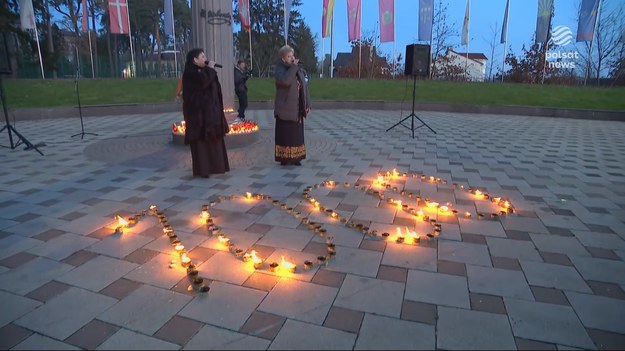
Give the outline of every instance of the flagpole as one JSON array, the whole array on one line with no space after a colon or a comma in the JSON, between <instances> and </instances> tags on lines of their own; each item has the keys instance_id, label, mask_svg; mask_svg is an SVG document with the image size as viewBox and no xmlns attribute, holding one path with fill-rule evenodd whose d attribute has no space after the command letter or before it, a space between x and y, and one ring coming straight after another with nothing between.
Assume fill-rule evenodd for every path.
<instances>
[{"instance_id":1,"label":"flagpole","mask_svg":"<svg viewBox=\"0 0 625 351\"><path fill-rule=\"evenodd\" d=\"M330 78L333 78L334 65L333 63L334 43L334 16L332 16L331 25L331 49L330 68Z\"/></svg>"},{"instance_id":2,"label":"flagpole","mask_svg":"<svg viewBox=\"0 0 625 351\"><path fill-rule=\"evenodd\" d=\"M506 25L505 31L504 52L503 58L502 61L502 67L501 80L502 84L504 82L505 62L507 50L507 42L508 28L509 10L508 6L509 2L509 0L506 6L506 17L504 20Z\"/></svg>"},{"instance_id":3,"label":"flagpole","mask_svg":"<svg viewBox=\"0 0 625 351\"><path fill-rule=\"evenodd\" d=\"M584 82L584 86L588 85L587 84L587 81L590 75L590 66L592 54L592 51L594 40L597 30L598 23L600 19L601 1L602 0L599 0L599 2L597 8L597 15L593 31L593 35L591 39L590 47L589 52L587 73L585 76Z\"/></svg>"},{"instance_id":4,"label":"flagpole","mask_svg":"<svg viewBox=\"0 0 625 351\"><path fill-rule=\"evenodd\" d=\"M175 73L177 79L178 77L178 68L177 57L176 40L175 25L173 9L173 3L172 1L171 8L172 27L173 45L174 55Z\"/></svg>"},{"instance_id":5,"label":"flagpole","mask_svg":"<svg viewBox=\"0 0 625 351\"><path fill-rule=\"evenodd\" d=\"M283 6L284 20L284 33L285 45L288 45L288 39L287 28L288 26L286 14L286 1L288 0L284 0Z\"/></svg>"},{"instance_id":6,"label":"flagpole","mask_svg":"<svg viewBox=\"0 0 625 351\"><path fill-rule=\"evenodd\" d=\"M435 5L435 1L432 1L432 9L430 33L430 47L429 60L428 73L429 77L428 77L431 81L433 73L432 64L433 57L432 56L433 33L434 17L435 12L434 11Z\"/></svg>"},{"instance_id":7,"label":"flagpole","mask_svg":"<svg viewBox=\"0 0 625 351\"><path fill-rule=\"evenodd\" d=\"M88 28L88 32L89 46L91 64L92 78L95 78L95 76L93 60L92 46L91 39L90 31Z\"/></svg>"},{"instance_id":8,"label":"flagpole","mask_svg":"<svg viewBox=\"0 0 625 351\"><path fill-rule=\"evenodd\" d=\"M136 72L134 56L134 52L132 42L132 38L130 22L129 7L127 8L128 12L128 29L131 58L131 73L133 78L137 77L136 76Z\"/></svg>"},{"instance_id":9,"label":"flagpole","mask_svg":"<svg viewBox=\"0 0 625 351\"><path fill-rule=\"evenodd\" d=\"M361 76L361 72L362 52L362 1L359 5L360 16L358 17L360 21L359 22L358 36L359 46L359 62L358 77L360 80Z\"/></svg>"},{"instance_id":10,"label":"flagpole","mask_svg":"<svg viewBox=\"0 0 625 351\"><path fill-rule=\"evenodd\" d=\"M250 51L250 72L253 73L253 51L252 47L251 30L251 24L250 22L250 27L248 30L249 45Z\"/></svg>"},{"instance_id":11,"label":"flagpole","mask_svg":"<svg viewBox=\"0 0 625 351\"><path fill-rule=\"evenodd\" d=\"M42 79L46 80L45 79L44 67L43 66L41 53L39 40L38 36L38 32L35 24L34 32L35 30L36 41L38 52L40 62L40 66L42 75Z\"/></svg>"},{"instance_id":12,"label":"flagpole","mask_svg":"<svg viewBox=\"0 0 625 351\"><path fill-rule=\"evenodd\" d=\"M323 36L322 34L321 43L321 50L322 48L321 55L321 77L325 76L324 75L324 66L325 62L324 47L324 41L325 41Z\"/></svg>"}]
</instances>

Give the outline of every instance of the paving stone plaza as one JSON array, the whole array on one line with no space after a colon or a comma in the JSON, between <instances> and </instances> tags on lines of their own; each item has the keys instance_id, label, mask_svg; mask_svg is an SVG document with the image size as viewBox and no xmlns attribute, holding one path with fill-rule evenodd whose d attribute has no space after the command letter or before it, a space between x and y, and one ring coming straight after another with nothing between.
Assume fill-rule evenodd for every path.
<instances>
[{"instance_id":1,"label":"paving stone plaza","mask_svg":"<svg viewBox=\"0 0 625 351\"><path fill-rule=\"evenodd\" d=\"M271 110L250 110L247 117L260 123L259 140L251 145L228 149L231 172L206 179L192 178L189 148L171 144L171 124L181 119L180 114L122 115L85 118L85 130L99 135L70 138L81 129L77 117L19 121L13 126L33 143L45 142L44 155L19 149L0 149L0 349L624 349L625 341L625 122L580 119L431 112L418 113L438 134L420 127L412 140L409 130L399 127L386 132L406 111L362 110L314 110L305 124L307 155L301 166L282 167L273 161L274 123ZM159 220L153 215L142 216L135 225L116 233L115 214L126 218L147 209L155 204L168 220L209 291L200 293L189 277ZM214 222L241 252L256 251L265 263L258 270L228 250L200 217L201 207L212 202L209 212ZM424 212L442 226L439 235L426 236L434 227L387 200L390 196ZM515 213L503 214L495 203L469 192L469 188L510 200ZM397 230L414 229L422 237L418 244L396 242ZM271 271L268 264L284 257L298 265L295 272ZM377 176L395 168L399 176L388 180L391 190L377 184ZM316 259L326 253L330 235L337 254L322 265ZM328 230L322 237L301 220L305 217ZM424 207L426 199L449 207L446 213ZM269 200L244 199L246 192L271 196ZM320 209L302 195L309 187ZM364 190L369 188L386 194L384 199ZM339 217L328 216L320 207L334 211ZM9 141L5 130L0 138L4 146ZM332 180L335 186L313 186ZM306 270L303 261L313 262Z\"/></svg>"}]
</instances>

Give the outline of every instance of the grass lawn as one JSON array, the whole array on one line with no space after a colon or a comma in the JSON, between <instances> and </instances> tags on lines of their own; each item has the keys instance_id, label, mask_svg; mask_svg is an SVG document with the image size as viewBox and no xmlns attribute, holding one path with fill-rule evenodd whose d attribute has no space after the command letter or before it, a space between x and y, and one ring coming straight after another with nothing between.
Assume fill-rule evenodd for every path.
<instances>
[{"instance_id":1,"label":"grass lawn","mask_svg":"<svg viewBox=\"0 0 625 351\"><path fill-rule=\"evenodd\" d=\"M618 111L625 111L625 87L610 88L578 87L551 85L506 84L496 83L466 83L435 81L417 81L417 101L483 105L502 105L535 106L582 109ZM78 82L81 104L86 105L145 103L155 103L173 101L177 80L173 79L82 79ZM412 101L412 79L382 80L327 79L310 79L310 91L313 100L367 100ZM71 79L50 80L3 80L7 98L7 103L10 108L76 106L75 81ZM253 78L248 81L250 101L272 100L274 96L274 79L261 79Z\"/></svg>"}]
</instances>

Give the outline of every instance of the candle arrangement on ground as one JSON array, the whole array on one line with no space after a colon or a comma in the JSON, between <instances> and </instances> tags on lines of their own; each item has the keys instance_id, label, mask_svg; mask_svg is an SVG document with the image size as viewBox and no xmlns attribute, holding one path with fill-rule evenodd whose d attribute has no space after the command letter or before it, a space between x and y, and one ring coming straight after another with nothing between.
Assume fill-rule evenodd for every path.
<instances>
[{"instance_id":1,"label":"candle arrangement on ground","mask_svg":"<svg viewBox=\"0 0 625 351\"><path fill-rule=\"evenodd\" d=\"M219 196L218 201L212 201L202 206L199 217L206 226L208 234L216 236L218 243L225 249L244 262L248 262L255 270L266 268L272 273L291 274L312 269L316 266L326 266L335 258L337 253L334 238L322 224L314 222L310 218L270 195L246 192L242 195ZM331 180L308 186L303 190L302 195L310 204L311 212L318 212L325 215L331 219L331 223L344 225L375 240L393 241L401 244L416 245L439 235L442 230L442 225L439 221L439 216L455 216L469 220L473 216L467 211L460 213L449 202L444 205L412 193L393 185L392 181L410 177L407 173L400 173L394 170L378 175L370 186L357 183L352 186L349 182L338 184ZM281 262L272 262L266 265L264 260L255 249L247 252L237 246L221 229L215 222L209 211L220 202L237 199L248 201L265 201L297 219L310 230L323 237L326 244L326 253L317 257L316 261L306 260L299 265L282 256ZM397 227L397 234L393 238L388 231L380 234L361 223L357 223L342 215L335 209L327 208L311 195L314 190L325 187L336 188L340 186L360 191L384 201L397 210L410 214L415 221L415 229ZM181 266L186 269L188 278L193 289L204 293L210 290L196 268L182 243L169 223L164 213L154 204L147 209L127 218L117 215L115 233L124 234L124 229L134 226L140 218L150 215L157 217L162 228L163 234L167 236ZM477 219L487 218L494 219L516 212L509 200L486 193L481 190L452 183L452 189L468 192L476 201L489 201L499 207L499 212L486 213L478 212ZM411 177L427 183L448 184L447 180L414 173ZM417 232L418 223L424 223L429 230L421 233ZM402 199L389 197L387 193L397 194ZM176 266L178 260L171 260L170 269Z\"/></svg>"}]
</instances>

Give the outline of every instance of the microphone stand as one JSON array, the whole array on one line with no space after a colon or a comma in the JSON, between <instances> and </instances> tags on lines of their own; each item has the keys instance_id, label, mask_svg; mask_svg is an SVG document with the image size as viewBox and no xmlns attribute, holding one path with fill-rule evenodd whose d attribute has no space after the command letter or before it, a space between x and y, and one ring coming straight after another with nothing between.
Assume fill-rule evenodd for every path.
<instances>
[{"instance_id":1,"label":"microphone stand","mask_svg":"<svg viewBox=\"0 0 625 351\"><path fill-rule=\"evenodd\" d=\"M75 86L75 91L76 93L79 112L81 127L81 133L78 133L71 136L72 138L80 135L82 140L86 134L96 136L98 136L98 134L92 133L86 133L84 129L84 125L81 104L78 87L79 73L80 66L79 59L78 50L77 46L75 46L76 52L76 63Z\"/></svg>"}]
</instances>

